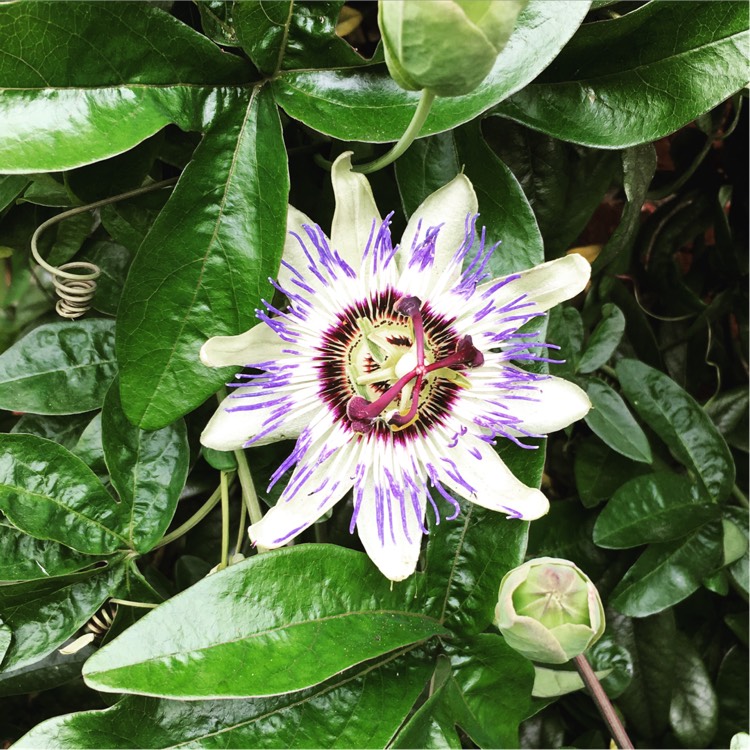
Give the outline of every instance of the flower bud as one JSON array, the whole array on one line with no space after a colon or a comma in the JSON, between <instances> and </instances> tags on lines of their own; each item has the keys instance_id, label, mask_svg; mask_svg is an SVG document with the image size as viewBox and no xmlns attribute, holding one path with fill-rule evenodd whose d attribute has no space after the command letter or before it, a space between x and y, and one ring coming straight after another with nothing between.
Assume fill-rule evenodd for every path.
<instances>
[{"instance_id":1,"label":"flower bud","mask_svg":"<svg viewBox=\"0 0 750 750\"><path fill-rule=\"evenodd\" d=\"M544 557L531 560L507 573L501 582L495 614L495 622L509 646L533 661L545 663L562 664L587 650L604 633L605 621L603 607L597 590L588 577L572 562L562 559Z\"/></svg>"},{"instance_id":2,"label":"flower bud","mask_svg":"<svg viewBox=\"0 0 750 750\"><path fill-rule=\"evenodd\" d=\"M440 96L459 96L473 91L492 69L496 58L509 39L518 15L529 0L388 0L379 0L379 23L389 72L399 86L408 90L428 89Z\"/></svg>"}]
</instances>

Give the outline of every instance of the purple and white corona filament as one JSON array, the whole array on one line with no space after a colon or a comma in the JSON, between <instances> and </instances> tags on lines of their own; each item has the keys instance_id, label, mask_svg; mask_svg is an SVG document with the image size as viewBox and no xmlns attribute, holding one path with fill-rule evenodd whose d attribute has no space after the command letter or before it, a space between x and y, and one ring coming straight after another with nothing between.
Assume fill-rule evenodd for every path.
<instances>
[{"instance_id":1,"label":"purple and white corona filament","mask_svg":"<svg viewBox=\"0 0 750 750\"><path fill-rule=\"evenodd\" d=\"M574 383L525 371L512 362L544 359L531 352L540 345L534 333L519 333L519 327L559 302L583 290L591 269L582 257L574 255L492 281L486 271L492 250L476 227L477 200L470 182L463 174L430 196L412 216L399 246L392 245L388 218L381 220L365 177L350 171L350 155L338 158L332 170L336 207L330 241L316 224L290 206L288 217L288 237L276 288L288 299L286 308L258 311L259 324L243 335L209 339L200 353L205 365L249 367L255 371L241 374L202 435L203 445L225 451L294 437L297 445L273 476L272 482L294 469L277 505L248 530L253 541L268 548L279 547L306 529L352 489L353 511L351 522L369 556L388 578L401 581L415 570L429 505L439 522L441 502L448 508L448 521L461 512L454 494L517 519L534 520L548 511L548 501L538 489L526 487L507 468L492 447L499 438L519 443L559 429L582 417L590 407L587 397Z\"/></svg>"}]
</instances>

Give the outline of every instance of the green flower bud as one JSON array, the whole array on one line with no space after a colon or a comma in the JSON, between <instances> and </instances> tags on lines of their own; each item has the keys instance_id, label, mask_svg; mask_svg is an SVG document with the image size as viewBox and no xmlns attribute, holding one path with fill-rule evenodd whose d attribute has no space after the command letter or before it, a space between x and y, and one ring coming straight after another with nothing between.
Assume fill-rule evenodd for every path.
<instances>
[{"instance_id":1,"label":"green flower bud","mask_svg":"<svg viewBox=\"0 0 750 750\"><path fill-rule=\"evenodd\" d=\"M379 22L387 64L390 74L401 87L410 90L428 89L440 96L459 96L473 91L492 69L496 58L509 39L518 15L529 0L379 0Z\"/></svg>"},{"instance_id":2,"label":"green flower bud","mask_svg":"<svg viewBox=\"0 0 750 750\"><path fill-rule=\"evenodd\" d=\"M605 618L602 604L597 590L588 577L572 562L562 559L544 557L532 560L508 572L501 581L495 615L495 623L511 647L533 661L545 663L562 664L587 650L605 631Z\"/></svg>"}]
</instances>

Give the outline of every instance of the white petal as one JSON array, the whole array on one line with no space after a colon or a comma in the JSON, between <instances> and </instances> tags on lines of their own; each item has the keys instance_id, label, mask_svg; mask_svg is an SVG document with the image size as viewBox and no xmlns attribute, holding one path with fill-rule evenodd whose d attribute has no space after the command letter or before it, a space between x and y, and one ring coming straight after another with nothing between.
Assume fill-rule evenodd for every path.
<instances>
[{"instance_id":1,"label":"white petal","mask_svg":"<svg viewBox=\"0 0 750 750\"><path fill-rule=\"evenodd\" d=\"M292 206L288 204L286 234L282 257L283 261L302 273L309 265L309 261L302 250L299 242L291 233L297 234L304 242L308 239L303 225L313 226L315 223L305 214ZM277 279L282 287L289 290L294 290L294 286L291 284L292 272L283 262L279 269Z\"/></svg>"},{"instance_id":2,"label":"white petal","mask_svg":"<svg viewBox=\"0 0 750 750\"><path fill-rule=\"evenodd\" d=\"M468 434L461 438L456 448L445 450L443 460L437 461L437 466L440 482L455 493L480 506L526 520L535 520L549 511L549 502L540 490L528 487L514 476L490 445Z\"/></svg>"},{"instance_id":3,"label":"white petal","mask_svg":"<svg viewBox=\"0 0 750 750\"><path fill-rule=\"evenodd\" d=\"M426 494L422 492L419 500L420 518L409 498L404 496L403 502L393 494L384 476L374 478L371 473L364 481L361 490L361 502L357 519L357 528L360 539L368 555L383 574L392 581L401 581L411 575L416 567L420 552L423 534L422 527L427 499ZM406 487L402 482L400 490L405 491ZM379 488L376 494L376 484Z\"/></svg>"},{"instance_id":4,"label":"white petal","mask_svg":"<svg viewBox=\"0 0 750 750\"><path fill-rule=\"evenodd\" d=\"M269 326L264 323L260 323L244 333L234 336L221 336L213 337L206 342L201 349L200 354L201 361L207 366L212 367L237 366L242 367L253 364L279 359L283 357L281 349L287 346Z\"/></svg>"},{"instance_id":5,"label":"white petal","mask_svg":"<svg viewBox=\"0 0 750 750\"><path fill-rule=\"evenodd\" d=\"M535 312L542 312L551 308L563 301L574 297L584 289L591 275L591 266L580 254L573 254L545 263L520 273L518 278L504 285L500 285L506 277L498 278L477 287L476 293L481 294L489 293L492 288L498 286L497 291L491 294L496 306L500 307L524 295L536 304Z\"/></svg>"},{"instance_id":6,"label":"white petal","mask_svg":"<svg viewBox=\"0 0 750 750\"><path fill-rule=\"evenodd\" d=\"M284 491L275 506L258 522L250 526L248 532L252 542L268 549L281 547L311 525L341 499L354 483L352 452L347 445L343 445L328 458L322 462L309 474L309 468L319 456L320 446L307 452L298 463ZM337 430L328 439L333 442L349 439Z\"/></svg>"},{"instance_id":7,"label":"white petal","mask_svg":"<svg viewBox=\"0 0 750 750\"><path fill-rule=\"evenodd\" d=\"M427 229L442 225L435 246L435 254L430 274L423 270L420 274L429 278L425 282L425 289L429 289L432 280L444 272L465 239L467 216L476 214L478 209L478 201L471 182L465 175L459 174L450 182L430 195L412 214L402 238L398 261L406 274L406 267L417 232L423 237ZM460 273L460 265L456 265L454 275L456 281Z\"/></svg>"},{"instance_id":8,"label":"white petal","mask_svg":"<svg viewBox=\"0 0 750 750\"><path fill-rule=\"evenodd\" d=\"M355 270L360 267L364 250L373 229L373 223L380 226L381 220L368 180L364 175L351 171L351 152L345 152L338 157L332 167L331 176L335 199L335 209L331 231L331 247L338 251L345 262Z\"/></svg>"},{"instance_id":9,"label":"white petal","mask_svg":"<svg viewBox=\"0 0 750 750\"><path fill-rule=\"evenodd\" d=\"M233 411L227 410L251 402L260 402L260 398L256 399L234 399L231 395L251 392L258 389L253 386L237 388L223 400L203 431L200 440L204 446L222 451L230 451L240 449L250 439L268 429L267 421L272 418L272 413L279 409L279 404L251 410ZM295 409L291 398L283 420L273 419L274 428L265 433L254 445L262 445L284 439L296 439L304 428L310 421L310 413Z\"/></svg>"},{"instance_id":10,"label":"white petal","mask_svg":"<svg viewBox=\"0 0 750 750\"><path fill-rule=\"evenodd\" d=\"M524 397L536 400L525 400L515 399L508 405L513 415L521 419L521 427L529 433L544 435L557 431L580 419L587 414L591 407L590 400L584 391L576 385L564 379L551 376L549 378L533 383L534 388L523 392Z\"/></svg>"}]
</instances>

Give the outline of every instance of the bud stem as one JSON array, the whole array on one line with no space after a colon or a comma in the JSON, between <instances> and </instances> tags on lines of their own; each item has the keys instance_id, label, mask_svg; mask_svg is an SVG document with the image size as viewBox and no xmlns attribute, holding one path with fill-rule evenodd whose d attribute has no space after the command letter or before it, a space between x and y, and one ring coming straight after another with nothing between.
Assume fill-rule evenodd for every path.
<instances>
[{"instance_id":1,"label":"bud stem","mask_svg":"<svg viewBox=\"0 0 750 750\"><path fill-rule=\"evenodd\" d=\"M582 654L575 657L573 661L584 683L596 705L600 714L607 725L618 748L632 750L634 747L621 721L595 673L585 656Z\"/></svg>"},{"instance_id":2,"label":"bud stem","mask_svg":"<svg viewBox=\"0 0 750 750\"><path fill-rule=\"evenodd\" d=\"M352 166L352 171L364 174L369 174L379 170L395 161L404 153L418 136L426 120L435 97L434 93L428 89L422 89L421 97L413 116L405 132L393 147L385 154L369 163Z\"/></svg>"}]
</instances>

